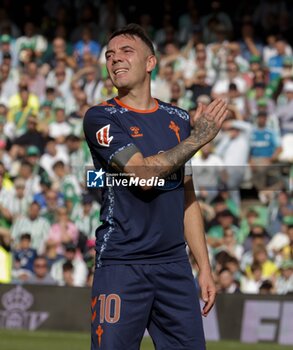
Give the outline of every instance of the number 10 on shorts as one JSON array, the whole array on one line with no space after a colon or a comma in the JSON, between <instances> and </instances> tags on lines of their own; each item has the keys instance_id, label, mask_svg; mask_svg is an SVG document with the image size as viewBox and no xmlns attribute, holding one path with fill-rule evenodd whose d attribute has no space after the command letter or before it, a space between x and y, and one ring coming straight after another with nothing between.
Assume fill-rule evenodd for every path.
<instances>
[{"instance_id":1,"label":"number 10 on shorts","mask_svg":"<svg viewBox=\"0 0 293 350\"><path fill-rule=\"evenodd\" d=\"M100 294L98 298L98 302L100 303L100 323L104 323L105 322L113 324L118 322L120 318L121 304L121 298L116 294L110 294L108 295L104 294Z\"/></svg>"}]
</instances>

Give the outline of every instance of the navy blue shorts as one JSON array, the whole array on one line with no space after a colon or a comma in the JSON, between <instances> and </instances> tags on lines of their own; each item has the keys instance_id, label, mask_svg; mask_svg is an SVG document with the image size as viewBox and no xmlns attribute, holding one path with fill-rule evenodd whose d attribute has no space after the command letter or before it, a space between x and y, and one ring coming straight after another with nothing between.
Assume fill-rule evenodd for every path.
<instances>
[{"instance_id":1,"label":"navy blue shorts","mask_svg":"<svg viewBox=\"0 0 293 350\"><path fill-rule=\"evenodd\" d=\"M147 327L157 350L206 350L198 293L189 263L185 262L172 263L145 265L108 265L96 269L92 291L92 327L91 350L139 350L141 341Z\"/></svg>"}]
</instances>

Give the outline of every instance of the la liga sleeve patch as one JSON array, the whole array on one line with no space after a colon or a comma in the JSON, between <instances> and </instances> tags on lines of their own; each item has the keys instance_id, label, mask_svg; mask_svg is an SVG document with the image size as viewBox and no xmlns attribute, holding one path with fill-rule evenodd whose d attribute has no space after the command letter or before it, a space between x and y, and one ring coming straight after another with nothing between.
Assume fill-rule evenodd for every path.
<instances>
[{"instance_id":1,"label":"la liga sleeve patch","mask_svg":"<svg viewBox=\"0 0 293 350\"><path fill-rule=\"evenodd\" d=\"M110 130L110 124L109 124L99 129L96 133L96 138L98 142L101 146L108 147L109 147L111 142L113 138L113 136L109 136Z\"/></svg>"}]
</instances>

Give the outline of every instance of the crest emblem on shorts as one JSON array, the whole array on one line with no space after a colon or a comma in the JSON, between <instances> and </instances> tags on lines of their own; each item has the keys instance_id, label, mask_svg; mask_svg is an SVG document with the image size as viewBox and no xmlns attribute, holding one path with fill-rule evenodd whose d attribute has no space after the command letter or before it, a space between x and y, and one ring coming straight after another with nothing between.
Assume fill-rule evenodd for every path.
<instances>
[{"instance_id":1,"label":"crest emblem on shorts","mask_svg":"<svg viewBox=\"0 0 293 350\"><path fill-rule=\"evenodd\" d=\"M109 147L111 142L113 138L113 136L110 137L109 134L110 128L110 124L109 124L99 129L96 133L96 138L98 142L101 146L108 147Z\"/></svg>"}]
</instances>

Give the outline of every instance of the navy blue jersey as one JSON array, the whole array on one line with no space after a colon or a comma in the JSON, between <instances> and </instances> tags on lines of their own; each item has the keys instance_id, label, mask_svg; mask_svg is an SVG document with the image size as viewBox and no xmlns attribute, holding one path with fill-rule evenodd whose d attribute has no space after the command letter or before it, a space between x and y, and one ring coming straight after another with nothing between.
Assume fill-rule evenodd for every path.
<instances>
[{"instance_id":1,"label":"navy blue jersey","mask_svg":"<svg viewBox=\"0 0 293 350\"><path fill-rule=\"evenodd\" d=\"M102 225L96 230L97 256L97 265L129 263L162 263L183 260L187 259L184 236L184 213L183 168L175 186L160 188L155 188L145 191L138 187L122 187L110 186L103 189L101 216ZM170 149L190 135L189 117L187 112L175 106L156 100L156 107L146 111L136 110L123 104L116 98L89 109L84 118L84 132L92 155L95 168L111 171L110 164L113 157L126 148L135 145L145 157L151 156Z\"/></svg>"}]
</instances>

